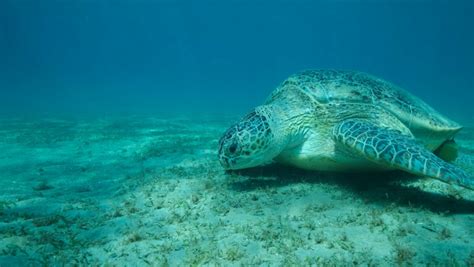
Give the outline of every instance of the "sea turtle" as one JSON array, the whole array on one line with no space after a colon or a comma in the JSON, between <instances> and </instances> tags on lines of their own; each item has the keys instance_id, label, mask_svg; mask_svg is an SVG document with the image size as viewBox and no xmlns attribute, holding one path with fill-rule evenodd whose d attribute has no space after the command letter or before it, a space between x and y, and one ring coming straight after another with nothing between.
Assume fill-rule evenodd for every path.
<instances>
[{"instance_id":1,"label":"sea turtle","mask_svg":"<svg viewBox=\"0 0 474 267\"><path fill-rule=\"evenodd\" d=\"M366 170L401 170L417 175L426 176L474 190L474 179L461 169L440 158L454 158L453 137L462 127L457 123L440 114L423 101L391 83L367 73L352 71L324 70L308 70L290 76L274 91L263 105L259 106L226 131L219 142L219 160L224 169L231 170L253 167L273 161L311 170L343 171ZM443 157L444 151L452 152Z\"/></svg>"}]
</instances>

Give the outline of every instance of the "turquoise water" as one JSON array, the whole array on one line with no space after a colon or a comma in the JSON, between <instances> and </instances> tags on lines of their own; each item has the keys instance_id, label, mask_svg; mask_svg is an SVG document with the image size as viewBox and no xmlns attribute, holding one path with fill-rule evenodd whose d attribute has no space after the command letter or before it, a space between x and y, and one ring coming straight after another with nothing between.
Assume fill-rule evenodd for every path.
<instances>
[{"instance_id":1,"label":"turquoise water","mask_svg":"<svg viewBox=\"0 0 474 267\"><path fill-rule=\"evenodd\" d=\"M471 32L474 8L472 1L351 1L251 1L241 0L224 2L208 0L199 2L174 0L114 1L7 1L0 3L0 27L1 85L0 106L2 113L101 114L105 113L170 112L177 114L188 113L206 113L238 115L261 103L272 90L289 75L305 69L350 69L368 72L398 84L444 112L462 119L473 119L470 104L474 101L473 86L474 38Z\"/></svg>"},{"instance_id":2,"label":"turquoise water","mask_svg":"<svg viewBox=\"0 0 474 267\"><path fill-rule=\"evenodd\" d=\"M0 208L0 266L48 265L179 266L197 265L266 266L414 265L469 266L474 264L474 191L401 172L348 174L305 171L276 164L234 172L225 172L217 160L218 140L228 127L264 100L287 76L305 69L349 69L367 72L397 84L465 127L456 137L460 155L454 163L474 175L474 34L474 1L172 1L12 1L0 2Z\"/></svg>"}]
</instances>

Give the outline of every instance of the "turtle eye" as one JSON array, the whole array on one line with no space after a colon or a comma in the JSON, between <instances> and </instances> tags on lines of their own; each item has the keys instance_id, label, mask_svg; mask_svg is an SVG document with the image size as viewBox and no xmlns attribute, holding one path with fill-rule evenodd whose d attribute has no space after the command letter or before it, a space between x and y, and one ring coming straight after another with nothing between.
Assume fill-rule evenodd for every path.
<instances>
[{"instance_id":1,"label":"turtle eye","mask_svg":"<svg viewBox=\"0 0 474 267\"><path fill-rule=\"evenodd\" d=\"M229 152L231 153L235 153L237 149L237 143L232 143L229 148Z\"/></svg>"}]
</instances>

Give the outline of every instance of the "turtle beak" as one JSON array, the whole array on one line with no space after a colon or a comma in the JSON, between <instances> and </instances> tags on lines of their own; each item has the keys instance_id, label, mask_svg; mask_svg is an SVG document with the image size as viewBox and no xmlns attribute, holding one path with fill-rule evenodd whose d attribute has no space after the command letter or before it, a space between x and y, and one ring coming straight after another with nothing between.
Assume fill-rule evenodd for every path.
<instances>
[{"instance_id":1,"label":"turtle beak","mask_svg":"<svg viewBox=\"0 0 474 267\"><path fill-rule=\"evenodd\" d=\"M224 169L229 169L230 167L229 160L224 154L224 146L223 142L220 142L220 146L219 148L218 155L219 161L221 165Z\"/></svg>"},{"instance_id":2,"label":"turtle beak","mask_svg":"<svg viewBox=\"0 0 474 267\"><path fill-rule=\"evenodd\" d=\"M227 170L230 169L230 165L228 159L225 157L220 157L219 160L222 167Z\"/></svg>"}]
</instances>

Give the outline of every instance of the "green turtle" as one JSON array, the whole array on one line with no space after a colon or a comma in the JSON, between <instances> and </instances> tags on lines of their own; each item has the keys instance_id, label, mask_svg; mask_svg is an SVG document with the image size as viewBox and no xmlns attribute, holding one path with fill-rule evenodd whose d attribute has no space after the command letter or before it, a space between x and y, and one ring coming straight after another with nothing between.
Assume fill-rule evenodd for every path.
<instances>
[{"instance_id":1,"label":"green turtle","mask_svg":"<svg viewBox=\"0 0 474 267\"><path fill-rule=\"evenodd\" d=\"M417 175L429 177L468 188L474 189L474 180L465 171L442 159L454 159L453 136L463 128L459 124L440 114L423 101L391 83L367 73L352 71L324 70L307 70L291 76L287 79L274 91L263 105L259 106L226 131L219 142L219 160L224 169L233 170L254 167L273 161L311 170L338 171L371 170L401 170ZM443 151L449 151L448 155L443 156Z\"/></svg>"}]
</instances>

